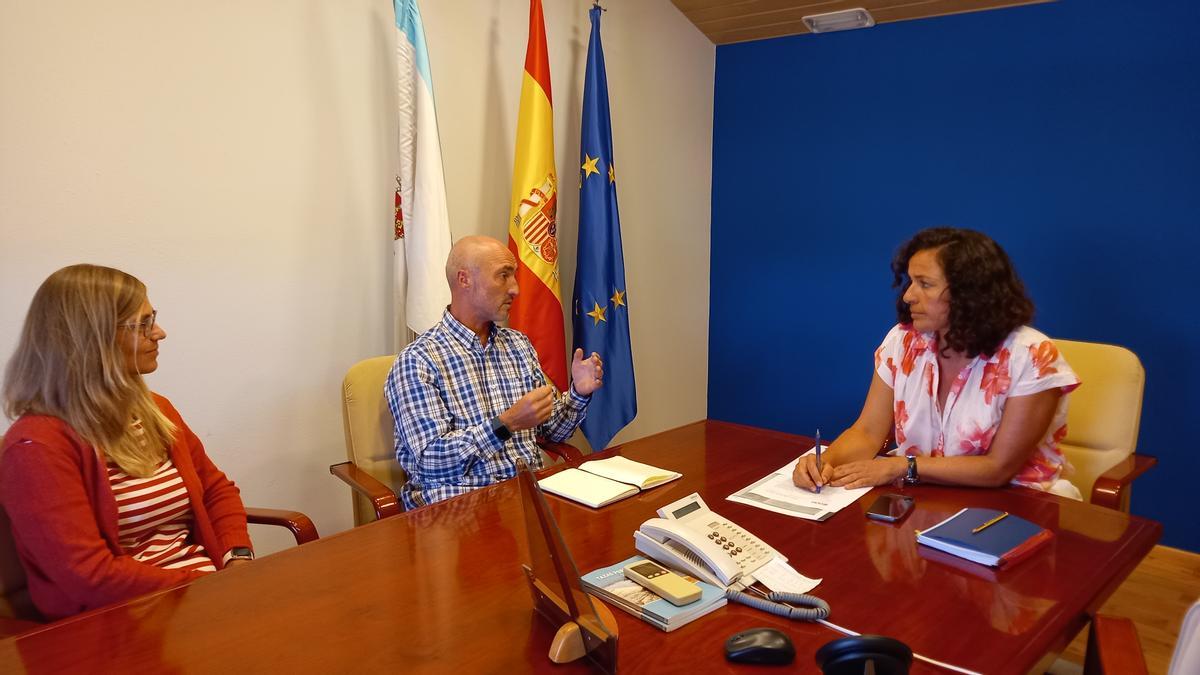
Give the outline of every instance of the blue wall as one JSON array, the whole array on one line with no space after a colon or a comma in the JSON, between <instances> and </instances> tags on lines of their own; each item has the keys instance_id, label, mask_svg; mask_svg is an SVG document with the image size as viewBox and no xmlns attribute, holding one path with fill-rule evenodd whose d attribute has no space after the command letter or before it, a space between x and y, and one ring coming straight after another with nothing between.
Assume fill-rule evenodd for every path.
<instances>
[{"instance_id":1,"label":"blue wall","mask_svg":"<svg viewBox=\"0 0 1200 675\"><path fill-rule=\"evenodd\" d=\"M1164 522L1166 544L1200 552L1200 528L1190 493L1200 476L1200 448L1193 433L1200 418L1199 318L1200 216L1200 4L1191 0L1066 0L1056 3L881 25L867 30L762 41L718 47L714 129L709 417L812 435L818 425L828 437L854 422L869 384L873 351L895 319L888 261L897 246L920 227L945 224L982 229L1000 242L1014 259L1038 307L1035 326L1053 336L1123 344L1140 354L1148 373L1139 448L1160 458L1160 466L1139 480L1134 491L1133 512Z\"/></svg>"}]
</instances>

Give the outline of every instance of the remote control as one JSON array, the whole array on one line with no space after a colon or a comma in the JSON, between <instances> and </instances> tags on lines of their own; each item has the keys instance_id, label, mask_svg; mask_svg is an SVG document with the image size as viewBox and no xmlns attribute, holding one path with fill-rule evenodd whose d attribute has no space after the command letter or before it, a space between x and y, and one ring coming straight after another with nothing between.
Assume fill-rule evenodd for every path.
<instances>
[{"instance_id":1,"label":"remote control","mask_svg":"<svg viewBox=\"0 0 1200 675\"><path fill-rule=\"evenodd\" d=\"M688 581L683 577L651 561L643 561L628 565L624 569L625 577L666 599L674 605L681 606L699 600L701 596L701 588L696 584Z\"/></svg>"}]
</instances>

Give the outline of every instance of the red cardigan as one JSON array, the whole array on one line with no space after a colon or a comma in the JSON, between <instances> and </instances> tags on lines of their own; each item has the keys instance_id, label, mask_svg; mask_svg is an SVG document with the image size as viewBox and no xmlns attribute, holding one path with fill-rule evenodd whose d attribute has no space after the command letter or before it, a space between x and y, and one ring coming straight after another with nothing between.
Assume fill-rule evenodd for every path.
<instances>
[{"instance_id":1,"label":"red cardigan","mask_svg":"<svg viewBox=\"0 0 1200 675\"><path fill-rule=\"evenodd\" d=\"M32 601L47 619L56 619L197 579L205 573L163 569L133 559L123 552L118 542L117 507L105 467L96 450L58 417L25 414L6 432L0 452L0 504L9 515L17 552L26 571ZM176 440L168 452L186 487L193 512L192 535L221 570L223 555L233 547L250 547L245 509L236 486L209 460L198 437L191 431L168 400L155 394L154 398L160 409L177 426Z\"/></svg>"}]
</instances>

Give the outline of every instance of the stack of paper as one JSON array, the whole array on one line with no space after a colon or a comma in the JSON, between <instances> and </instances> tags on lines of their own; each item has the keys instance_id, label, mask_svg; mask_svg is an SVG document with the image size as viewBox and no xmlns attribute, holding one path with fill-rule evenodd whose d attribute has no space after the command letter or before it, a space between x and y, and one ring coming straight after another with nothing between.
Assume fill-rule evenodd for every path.
<instances>
[{"instance_id":1,"label":"stack of paper","mask_svg":"<svg viewBox=\"0 0 1200 675\"><path fill-rule=\"evenodd\" d=\"M761 508L785 515L811 520L825 521L869 491L870 487L852 489L826 485L819 494L796 486L791 478L798 459L796 459L765 477L727 497L728 500ZM814 453L814 448L803 454Z\"/></svg>"}]
</instances>

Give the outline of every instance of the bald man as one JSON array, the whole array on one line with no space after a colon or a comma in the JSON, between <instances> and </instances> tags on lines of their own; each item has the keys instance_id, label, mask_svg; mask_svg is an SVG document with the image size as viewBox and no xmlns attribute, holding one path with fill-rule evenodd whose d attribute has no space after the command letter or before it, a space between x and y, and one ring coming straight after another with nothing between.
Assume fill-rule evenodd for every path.
<instances>
[{"instance_id":1,"label":"bald man","mask_svg":"<svg viewBox=\"0 0 1200 675\"><path fill-rule=\"evenodd\" d=\"M459 240L452 248L445 267L452 300L440 323L425 332L399 354L389 374L384 390L395 422L395 456L410 478L399 493L408 509L435 502L516 476L516 460L522 460L532 468L542 467L542 454L535 440L539 435L554 441L566 441L584 418L591 394L602 385L602 362L595 352L585 360L581 349L574 352L571 370L573 383L567 392L558 395L540 368L538 357L528 338L518 331L497 324L507 320L513 299L518 295L515 257L502 243L489 237L471 236Z\"/></svg>"}]
</instances>

